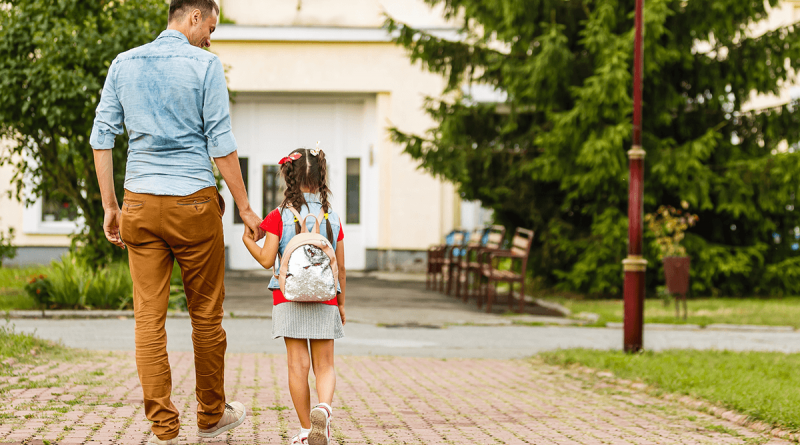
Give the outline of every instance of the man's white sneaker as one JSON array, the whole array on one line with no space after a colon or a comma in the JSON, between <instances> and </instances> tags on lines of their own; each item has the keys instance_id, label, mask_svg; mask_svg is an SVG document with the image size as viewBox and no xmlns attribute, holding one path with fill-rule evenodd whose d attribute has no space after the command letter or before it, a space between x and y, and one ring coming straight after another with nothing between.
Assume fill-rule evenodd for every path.
<instances>
[{"instance_id":1,"label":"man's white sneaker","mask_svg":"<svg viewBox=\"0 0 800 445\"><path fill-rule=\"evenodd\" d=\"M311 431L308 437L308 445L329 445L331 440L331 429L332 409L327 403L320 403L313 408L310 414L311 420Z\"/></svg>"},{"instance_id":2,"label":"man's white sneaker","mask_svg":"<svg viewBox=\"0 0 800 445\"><path fill-rule=\"evenodd\" d=\"M179 439L177 436L174 438L166 440L162 440L158 438L155 434L151 434L151 435L147 443L147 444L166 445L178 445L179 443Z\"/></svg>"},{"instance_id":3,"label":"man's white sneaker","mask_svg":"<svg viewBox=\"0 0 800 445\"><path fill-rule=\"evenodd\" d=\"M246 419L246 408L241 402L231 402L230 404L226 403L225 405L225 409L222 416L216 425L208 429L198 429L198 436L202 438L210 438L215 437L222 433L232 429L240 425Z\"/></svg>"}]
</instances>

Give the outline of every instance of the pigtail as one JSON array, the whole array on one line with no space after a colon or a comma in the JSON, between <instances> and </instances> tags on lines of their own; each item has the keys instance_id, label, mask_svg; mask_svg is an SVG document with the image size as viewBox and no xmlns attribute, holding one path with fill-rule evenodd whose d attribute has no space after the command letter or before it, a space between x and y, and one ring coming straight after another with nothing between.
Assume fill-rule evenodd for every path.
<instances>
[{"instance_id":1,"label":"pigtail","mask_svg":"<svg viewBox=\"0 0 800 445\"><path fill-rule=\"evenodd\" d=\"M286 189L284 193L284 199L281 205L281 213L287 206L292 206L299 212L303 205L307 205L301 189L301 182L298 176L299 171L305 171L306 166L296 165L296 163L308 157L303 155L298 161L284 163L281 167L281 173L286 184ZM296 231L297 234L301 233L300 221L295 221ZM292 153L301 152L299 148Z\"/></svg>"},{"instance_id":2,"label":"pigtail","mask_svg":"<svg viewBox=\"0 0 800 445\"><path fill-rule=\"evenodd\" d=\"M328 215L330 208L328 197L331 191L328 187L327 174L327 164L324 152L320 150L318 155L319 179L319 187L318 191L324 213ZM330 220L328 220L326 226L327 238L332 245L334 241Z\"/></svg>"},{"instance_id":3,"label":"pigtail","mask_svg":"<svg viewBox=\"0 0 800 445\"><path fill-rule=\"evenodd\" d=\"M327 164L324 152L320 150L314 156L309 149L296 149L291 154L299 153L301 157L281 164L281 172L286 184L286 189L284 193L284 199L281 205L281 212L290 205L299 212L302 206L308 206L302 191L303 188L315 191L320 196L323 212L328 215L331 208L328 200L331 192L328 186L327 175ZM334 235L329 219L326 225L327 238L332 245L334 241ZM300 221L295 221L296 233L301 233ZM323 221L319 221L320 226Z\"/></svg>"}]
</instances>

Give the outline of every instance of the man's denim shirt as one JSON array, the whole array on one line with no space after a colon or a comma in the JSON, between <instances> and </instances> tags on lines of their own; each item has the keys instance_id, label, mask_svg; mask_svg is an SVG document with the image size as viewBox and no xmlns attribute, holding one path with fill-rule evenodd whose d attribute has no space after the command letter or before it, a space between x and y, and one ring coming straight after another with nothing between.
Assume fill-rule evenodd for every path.
<instances>
[{"instance_id":1,"label":"man's denim shirt","mask_svg":"<svg viewBox=\"0 0 800 445\"><path fill-rule=\"evenodd\" d=\"M123 121L130 137L124 188L132 192L159 195L185 196L207 187L216 186L209 157L224 157L238 148L231 130L228 94L223 66L216 55L191 45L183 34L175 30L165 30L155 41L120 54L111 64L97 109L90 140L93 149L113 149L116 135L123 133Z\"/></svg>"},{"instance_id":2,"label":"man's denim shirt","mask_svg":"<svg viewBox=\"0 0 800 445\"><path fill-rule=\"evenodd\" d=\"M289 209L283 209L281 216L283 224L282 235L279 243L279 247L274 266L276 273L280 268L280 259L289 243L296 233L295 216ZM312 214L315 217L308 217L305 222L309 232L313 232L316 216L322 211L322 205L320 199L316 194L308 193L303 193L308 206L303 206L298 212L302 218ZM335 252L337 244L337 238L339 234L341 223L339 216L333 209L329 208L328 220L320 221L320 233L327 238L327 224L331 224L332 233L333 239L331 243ZM267 288L271 290L280 289L279 281L277 275L272 278ZM337 284L337 291L341 293L341 287Z\"/></svg>"}]
</instances>

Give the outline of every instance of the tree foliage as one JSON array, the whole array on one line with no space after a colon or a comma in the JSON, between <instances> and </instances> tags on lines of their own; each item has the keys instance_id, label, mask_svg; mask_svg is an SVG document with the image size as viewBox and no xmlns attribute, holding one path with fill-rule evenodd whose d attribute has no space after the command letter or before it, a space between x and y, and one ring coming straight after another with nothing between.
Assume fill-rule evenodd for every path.
<instances>
[{"instance_id":1,"label":"tree foliage","mask_svg":"<svg viewBox=\"0 0 800 445\"><path fill-rule=\"evenodd\" d=\"M509 226L524 226L535 230L533 272L543 286L600 295L620 295L622 284L622 259L626 256L628 176L626 151L630 148L632 125L633 0L425 0L431 5L443 5L447 17L463 22L459 40L441 38L389 19L386 27L397 33L395 41L407 49L411 59L447 79L441 97L427 99L426 110L438 125L420 136L393 129L394 139L429 172L456 184L464 199L476 199L494 210L497 220ZM800 276L800 258L791 247L800 232L794 205L800 178L800 154L778 149L796 144L800 138L800 113L796 102L765 110L747 110L752 93L777 93L800 64L800 40L797 27L790 26L758 33L751 30L779 0L646 0L644 13L645 27L643 144L645 151L645 213L664 205L678 206L684 199L700 218L683 241L692 260L694 293L724 294L800 292L800 282L787 277ZM479 103L461 89L468 84L485 84L508 94L504 103ZM661 276L654 246L647 242L645 256L649 260L648 287L652 290Z\"/></svg>"},{"instance_id":2,"label":"tree foliage","mask_svg":"<svg viewBox=\"0 0 800 445\"><path fill-rule=\"evenodd\" d=\"M0 163L13 165L15 173L13 181L17 198L29 202L46 193L53 199L65 199L78 207L85 222L82 232L73 238L73 247L80 246L82 254L93 263L105 263L124 253L105 241L102 228L104 214L94 168L93 157L89 139L96 108L110 63L119 53L152 40L166 27L168 5L162 0L115 1L111 0L5 0L0 6L0 137L12 140L12 148L0 155ZM127 152L127 137L118 138L113 154L116 191L122 194Z\"/></svg>"},{"instance_id":3,"label":"tree foliage","mask_svg":"<svg viewBox=\"0 0 800 445\"><path fill-rule=\"evenodd\" d=\"M13 245L14 231L13 227L9 229L7 234L0 230L0 269L3 265L4 259L12 259L16 257L17 253L17 247Z\"/></svg>"}]
</instances>

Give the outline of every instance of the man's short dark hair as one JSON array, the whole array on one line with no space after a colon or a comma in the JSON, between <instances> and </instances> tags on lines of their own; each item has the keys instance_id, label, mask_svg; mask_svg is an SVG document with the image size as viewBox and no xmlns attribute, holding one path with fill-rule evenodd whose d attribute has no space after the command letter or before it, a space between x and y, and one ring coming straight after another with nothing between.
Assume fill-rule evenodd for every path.
<instances>
[{"instance_id":1,"label":"man's short dark hair","mask_svg":"<svg viewBox=\"0 0 800 445\"><path fill-rule=\"evenodd\" d=\"M170 3L168 20L172 21L175 17L180 15L193 9L198 9L203 13L204 17L211 12L212 8L219 15L219 7L214 0L171 0Z\"/></svg>"}]
</instances>

